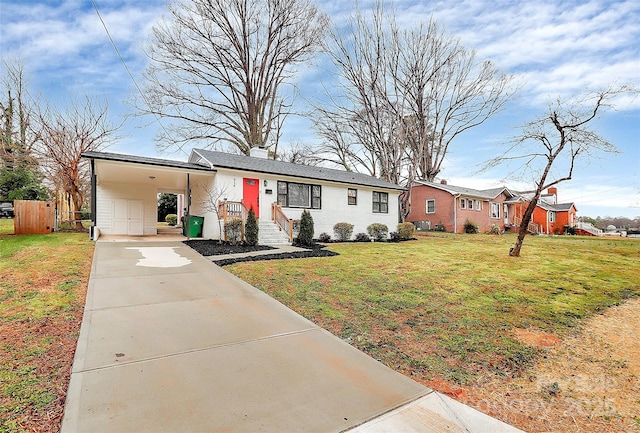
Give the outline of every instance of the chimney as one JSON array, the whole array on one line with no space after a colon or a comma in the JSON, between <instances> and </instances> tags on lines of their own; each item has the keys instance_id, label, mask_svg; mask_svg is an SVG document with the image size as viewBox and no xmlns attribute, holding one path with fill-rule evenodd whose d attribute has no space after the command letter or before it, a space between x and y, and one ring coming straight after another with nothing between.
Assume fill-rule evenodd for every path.
<instances>
[{"instance_id":1,"label":"chimney","mask_svg":"<svg viewBox=\"0 0 640 433\"><path fill-rule=\"evenodd\" d=\"M548 188L548 194L554 196L554 204L556 204L558 203L557 194L557 188L553 187L549 187L551 188Z\"/></svg>"},{"instance_id":2,"label":"chimney","mask_svg":"<svg viewBox=\"0 0 640 433\"><path fill-rule=\"evenodd\" d=\"M447 185L447 181L444 179L443 179L439 182L443 185Z\"/></svg>"},{"instance_id":3,"label":"chimney","mask_svg":"<svg viewBox=\"0 0 640 433\"><path fill-rule=\"evenodd\" d=\"M253 157L257 158L268 159L268 150L263 147L252 147L250 150L250 156Z\"/></svg>"}]
</instances>

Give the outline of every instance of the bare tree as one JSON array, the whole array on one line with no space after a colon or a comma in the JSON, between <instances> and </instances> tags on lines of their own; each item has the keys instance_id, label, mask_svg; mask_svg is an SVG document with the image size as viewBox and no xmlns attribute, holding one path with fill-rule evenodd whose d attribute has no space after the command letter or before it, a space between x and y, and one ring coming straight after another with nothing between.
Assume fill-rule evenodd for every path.
<instances>
[{"instance_id":1,"label":"bare tree","mask_svg":"<svg viewBox=\"0 0 640 433\"><path fill-rule=\"evenodd\" d=\"M3 59L3 67L2 84L7 94L0 101L0 164L11 169L14 165L27 164L32 166L35 162L31 154L35 139L31 129L33 105L27 88L28 84L26 80L23 65L16 61L10 62Z\"/></svg>"},{"instance_id":2,"label":"bare tree","mask_svg":"<svg viewBox=\"0 0 640 433\"><path fill-rule=\"evenodd\" d=\"M380 1L369 19L357 11L351 22L351 33L346 38L343 31L333 30L327 49L338 71L341 95L331 91L332 103L328 108L319 107L316 126L325 143L323 150L333 157L333 162L355 170L363 170L394 183L408 182L417 177L432 181L439 172L451 144L460 134L483 123L501 109L514 93L511 77L503 75L489 62L482 62L477 59L475 52L465 49L456 38L451 37L433 20L416 28L401 30L395 21L394 14L385 11Z\"/></svg>"},{"instance_id":3,"label":"bare tree","mask_svg":"<svg viewBox=\"0 0 640 433\"><path fill-rule=\"evenodd\" d=\"M90 183L88 161L81 157L83 153L89 151L101 151L108 147L115 139L114 135L119 127L113 124L108 117L108 104L97 105L87 96L82 104L75 100L71 101L69 108L64 111L48 107L44 110L38 112L36 129L37 139L35 151L41 161L41 166L56 191L65 194L70 202L70 211L75 212L76 228L83 228L77 214L81 210L88 192Z\"/></svg>"},{"instance_id":4,"label":"bare tree","mask_svg":"<svg viewBox=\"0 0 640 433\"><path fill-rule=\"evenodd\" d=\"M201 140L211 147L220 142L230 143L241 152L247 154L252 147L268 147L277 143L282 125L292 102L294 91L290 88L289 97L283 96L283 90L295 73L295 66L306 60L320 45L328 19L308 0L185 0L169 6L169 17L155 26L147 52L151 61L145 73L147 81L145 103L136 103L143 113L157 115L172 121L158 137L163 148L177 147L180 151L189 140Z\"/></svg>"},{"instance_id":5,"label":"bare tree","mask_svg":"<svg viewBox=\"0 0 640 433\"><path fill-rule=\"evenodd\" d=\"M510 146L504 154L492 160L487 164L487 168L511 161L522 161L521 170L533 174L536 186L533 196L524 213L515 245L510 249L510 256L519 256L533 212L543 191L552 186L571 179L576 165L580 158L592 156L595 152L617 152L614 145L594 132L587 125L598 116L603 109L612 107L611 102L617 96L626 93L638 92L628 85L599 91L579 98L560 99L549 105L547 113L539 118L522 126L520 135L513 139Z\"/></svg>"},{"instance_id":6,"label":"bare tree","mask_svg":"<svg viewBox=\"0 0 640 433\"><path fill-rule=\"evenodd\" d=\"M215 214L218 222L219 234L219 243L222 243L224 238L223 216L224 208L220 205L227 200L226 199L228 193L230 189L229 185L224 184L213 187L203 186L201 191L205 194L203 200L201 203L203 210Z\"/></svg>"}]
</instances>

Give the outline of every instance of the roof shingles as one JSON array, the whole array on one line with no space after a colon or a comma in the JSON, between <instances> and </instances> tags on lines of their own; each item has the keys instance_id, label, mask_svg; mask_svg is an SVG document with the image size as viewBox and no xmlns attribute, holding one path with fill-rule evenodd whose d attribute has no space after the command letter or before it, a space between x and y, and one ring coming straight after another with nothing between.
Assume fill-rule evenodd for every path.
<instances>
[{"instance_id":1,"label":"roof shingles","mask_svg":"<svg viewBox=\"0 0 640 433\"><path fill-rule=\"evenodd\" d=\"M401 186L364 174L314 166L309 166L268 159L201 149L193 149L189 162L194 163L201 159L210 162L213 168L221 168L234 169L253 172L273 174L307 179L318 180L388 189L399 190L405 190Z\"/></svg>"}]
</instances>

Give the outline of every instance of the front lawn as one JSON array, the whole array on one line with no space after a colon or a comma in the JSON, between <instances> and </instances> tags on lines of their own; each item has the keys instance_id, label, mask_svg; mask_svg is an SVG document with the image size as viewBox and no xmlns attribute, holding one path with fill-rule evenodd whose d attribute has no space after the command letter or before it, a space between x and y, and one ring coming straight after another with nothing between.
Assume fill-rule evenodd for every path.
<instances>
[{"instance_id":1,"label":"front lawn","mask_svg":"<svg viewBox=\"0 0 640 433\"><path fill-rule=\"evenodd\" d=\"M92 258L93 246L86 233L54 233L45 235L0 235L0 432L54 432L59 431L71 367L83 312L88 278Z\"/></svg>"},{"instance_id":2,"label":"front lawn","mask_svg":"<svg viewBox=\"0 0 640 433\"><path fill-rule=\"evenodd\" d=\"M431 234L414 241L399 243L356 243L332 244L328 248L339 253L337 257L268 262L241 263L225 268L244 280L266 292L301 314L389 366L430 386L448 391L453 387L471 386L495 379L507 380L525 375L547 353L547 349L523 339L522 335L538 335L557 341L577 333L583 319L640 294L638 271L640 263L640 242L635 240L576 237L527 237L521 258L509 257L508 252L516 236Z\"/></svg>"}]
</instances>

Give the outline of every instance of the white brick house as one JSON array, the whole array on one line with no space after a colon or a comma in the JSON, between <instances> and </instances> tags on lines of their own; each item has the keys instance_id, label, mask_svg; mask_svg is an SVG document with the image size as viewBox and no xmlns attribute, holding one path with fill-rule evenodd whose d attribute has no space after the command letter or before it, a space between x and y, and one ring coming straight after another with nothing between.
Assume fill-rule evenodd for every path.
<instances>
[{"instance_id":1,"label":"white brick house","mask_svg":"<svg viewBox=\"0 0 640 433\"><path fill-rule=\"evenodd\" d=\"M185 213L204 217L203 238L217 239L221 236L214 202L218 200L243 204L246 209L253 208L259 218L261 235L276 225L272 217L272 209L275 205L288 219L299 219L303 209L308 209L313 217L316 236L324 232L333 235L333 227L338 221L354 224L354 234L366 231L367 226L372 223L384 223L394 232L399 221L399 196L404 188L367 175L339 170L308 166L267 159L265 150L254 149L251 156L237 155L194 148L187 162L100 152L88 152L83 155L92 161L92 224L101 234L156 235L157 193L164 192L182 194L191 199L185 202Z\"/></svg>"}]
</instances>

